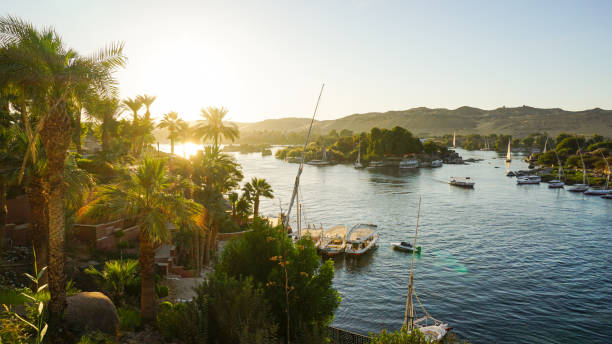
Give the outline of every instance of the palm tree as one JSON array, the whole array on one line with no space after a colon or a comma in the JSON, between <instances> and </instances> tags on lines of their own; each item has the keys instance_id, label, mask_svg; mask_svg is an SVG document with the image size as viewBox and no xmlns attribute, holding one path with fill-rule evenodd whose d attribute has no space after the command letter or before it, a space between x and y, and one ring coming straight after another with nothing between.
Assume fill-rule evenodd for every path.
<instances>
[{"instance_id":1,"label":"palm tree","mask_svg":"<svg viewBox=\"0 0 612 344\"><path fill-rule=\"evenodd\" d=\"M141 95L136 98L142 104L145 106L146 110L144 117L146 119L150 119L150 107L155 100L156 100L156 96L151 96L144 94L146 95Z\"/></svg>"},{"instance_id":2,"label":"palm tree","mask_svg":"<svg viewBox=\"0 0 612 344\"><path fill-rule=\"evenodd\" d=\"M107 153L110 151L111 135L116 126L117 119L123 111L120 105L120 102L118 98L104 98L96 101L90 106L89 115L95 119L100 123L102 147L102 150Z\"/></svg>"},{"instance_id":3,"label":"palm tree","mask_svg":"<svg viewBox=\"0 0 612 344\"><path fill-rule=\"evenodd\" d=\"M218 147L219 142L221 138L225 138L231 140L232 142L239 137L239 131L235 124L227 125L222 121L228 112L227 108L221 107L222 108L210 107L205 109L201 109L201 114L205 119L199 123L195 133L197 137L203 140L212 139L214 147Z\"/></svg>"},{"instance_id":4,"label":"palm tree","mask_svg":"<svg viewBox=\"0 0 612 344\"><path fill-rule=\"evenodd\" d=\"M102 271L97 270L95 267L91 266L85 270L85 273L96 278L97 282L101 288L109 292L114 303L119 306L124 306L124 299L125 289L131 285L136 281L138 265L138 261L130 259L126 260L115 260L106 262Z\"/></svg>"},{"instance_id":5,"label":"palm tree","mask_svg":"<svg viewBox=\"0 0 612 344\"><path fill-rule=\"evenodd\" d=\"M274 198L272 189L268 182L263 178L253 177L251 182L246 183L243 189L249 199L253 200L254 217L258 217L259 203L260 197Z\"/></svg>"},{"instance_id":6,"label":"palm tree","mask_svg":"<svg viewBox=\"0 0 612 344\"><path fill-rule=\"evenodd\" d=\"M157 128L168 128L169 134L168 138L171 144L171 154L174 154L174 145L175 141L179 138L179 133L186 133L188 130L188 124L183 120L179 118L177 112L170 112L165 115L158 125Z\"/></svg>"},{"instance_id":7,"label":"palm tree","mask_svg":"<svg viewBox=\"0 0 612 344\"><path fill-rule=\"evenodd\" d=\"M236 206L238 202L239 198L239 197L238 193L234 192L230 192L228 195L228 199L231 205L232 209L232 218L234 218L235 219L237 214L236 210Z\"/></svg>"},{"instance_id":8,"label":"palm tree","mask_svg":"<svg viewBox=\"0 0 612 344\"><path fill-rule=\"evenodd\" d=\"M122 105L125 110L132 111L133 113L133 120L132 124L136 124L138 120L138 111L142 108L143 104L140 98L138 96L134 99L128 97L122 101Z\"/></svg>"},{"instance_id":9,"label":"palm tree","mask_svg":"<svg viewBox=\"0 0 612 344\"><path fill-rule=\"evenodd\" d=\"M252 206L251 202L247 197L246 199L246 194L243 194L237 202L236 205L236 212L239 220L239 224L242 225L248 220L248 217L252 210Z\"/></svg>"},{"instance_id":10,"label":"palm tree","mask_svg":"<svg viewBox=\"0 0 612 344\"><path fill-rule=\"evenodd\" d=\"M48 273L50 294L49 311L54 321L58 321L66 304L65 295L64 254L65 230L64 185L64 167L73 131L69 108L78 102L79 97L87 93L94 93L111 95L117 92L115 80L112 75L115 69L124 65L123 44L113 44L91 56L81 56L75 51L66 47L55 30L51 28L39 30L32 25L19 19L10 16L0 18L0 49L19 53L4 58L0 64L4 68L20 72L33 80L31 89L26 90L28 97L33 104L32 109L39 111L40 120L29 141L29 148L24 158L24 166L39 134L44 147L47 160L43 182L43 186L46 196L49 224L49 258Z\"/></svg>"},{"instance_id":11,"label":"palm tree","mask_svg":"<svg viewBox=\"0 0 612 344\"><path fill-rule=\"evenodd\" d=\"M188 222L195 223L197 215L202 212L202 207L193 201L185 198L182 192L175 189L167 175L165 161L160 159L145 158L138 170L125 180L118 184L102 187L98 198L85 208L84 215L96 218L121 217L135 219L139 229L139 239L140 243L139 260L141 275L141 313L143 321L149 322L155 319L155 274L154 251L155 245L167 241L170 237L168 226L169 221L178 225Z\"/></svg>"}]
</instances>

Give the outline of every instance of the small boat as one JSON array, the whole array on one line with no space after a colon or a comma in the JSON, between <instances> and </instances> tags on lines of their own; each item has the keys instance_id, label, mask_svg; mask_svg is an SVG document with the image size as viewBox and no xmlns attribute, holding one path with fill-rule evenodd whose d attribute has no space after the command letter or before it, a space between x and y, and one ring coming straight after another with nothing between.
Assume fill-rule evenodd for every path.
<instances>
[{"instance_id":1,"label":"small boat","mask_svg":"<svg viewBox=\"0 0 612 344\"><path fill-rule=\"evenodd\" d=\"M509 162L508 163L512 161L511 156L511 139L509 139L507 151L507 153L506 157L505 162Z\"/></svg>"},{"instance_id":2,"label":"small boat","mask_svg":"<svg viewBox=\"0 0 612 344\"><path fill-rule=\"evenodd\" d=\"M356 162L354 164L354 168L359 169L363 168L364 167L362 163L361 164L360 153L360 141L359 139L358 148L358 154Z\"/></svg>"},{"instance_id":3,"label":"small boat","mask_svg":"<svg viewBox=\"0 0 612 344\"><path fill-rule=\"evenodd\" d=\"M509 171L506 175L506 176L511 177L515 177L516 175L516 173L512 171Z\"/></svg>"},{"instance_id":4,"label":"small boat","mask_svg":"<svg viewBox=\"0 0 612 344\"><path fill-rule=\"evenodd\" d=\"M413 252L413 246L410 243L406 242L401 242L399 243L391 243L392 248L399 251L406 252ZM421 253L421 246L417 246L414 250L417 253Z\"/></svg>"},{"instance_id":5,"label":"small boat","mask_svg":"<svg viewBox=\"0 0 612 344\"><path fill-rule=\"evenodd\" d=\"M449 184L455 186L463 187L468 188L473 188L475 184L470 177L450 177L450 181Z\"/></svg>"},{"instance_id":6,"label":"small boat","mask_svg":"<svg viewBox=\"0 0 612 344\"><path fill-rule=\"evenodd\" d=\"M371 168L378 167L384 167L384 162L382 161L372 161L369 163L369 167L373 167Z\"/></svg>"},{"instance_id":7,"label":"small boat","mask_svg":"<svg viewBox=\"0 0 612 344\"><path fill-rule=\"evenodd\" d=\"M327 162L326 148L327 147L323 146L321 151L322 153L322 159L320 160L311 160L308 162L307 163L308 165L319 166L326 166L330 164L328 160Z\"/></svg>"},{"instance_id":8,"label":"small boat","mask_svg":"<svg viewBox=\"0 0 612 344\"><path fill-rule=\"evenodd\" d=\"M435 160L431 162L431 167L435 168L439 167L442 167L443 165L443 161L441 160Z\"/></svg>"},{"instance_id":9,"label":"small boat","mask_svg":"<svg viewBox=\"0 0 612 344\"><path fill-rule=\"evenodd\" d=\"M401 169L412 169L417 168L419 167L419 163L418 160L414 159L405 159L401 161L400 160L399 167Z\"/></svg>"},{"instance_id":10,"label":"small boat","mask_svg":"<svg viewBox=\"0 0 612 344\"><path fill-rule=\"evenodd\" d=\"M372 224L359 224L352 227L349 233L347 243L348 244L345 251L348 255L357 256L362 255L366 253L372 249L376 245L379 235L377 230L377 226Z\"/></svg>"},{"instance_id":11,"label":"small boat","mask_svg":"<svg viewBox=\"0 0 612 344\"><path fill-rule=\"evenodd\" d=\"M597 195L604 196L610 194L612 194L612 189L609 188L610 175L612 174L611 170L610 172L610 167L603 153L600 151L604 160L606 163L608 171L606 179L606 183L604 188L600 189L589 188L588 190L583 193L586 195Z\"/></svg>"},{"instance_id":12,"label":"small boat","mask_svg":"<svg viewBox=\"0 0 612 344\"><path fill-rule=\"evenodd\" d=\"M526 175L528 176L517 177L517 183L518 185L533 184L539 184L541 181L541 177L536 175Z\"/></svg>"},{"instance_id":13,"label":"small boat","mask_svg":"<svg viewBox=\"0 0 612 344\"><path fill-rule=\"evenodd\" d=\"M588 180L588 176L582 155L580 147L579 146L579 150L578 150L582 165L583 165L583 183L579 184L575 184L571 187L567 191L574 192L578 192L582 193L588 190L589 188L590 181Z\"/></svg>"},{"instance_id":14,"label":"small boat","mask_svg":"<svg viewBox=\"0 0 612 344\"><path fill-rule=\"evenodd\" d=\"M563 171L562 165L558 156L555 149L555 154L557 158L559 166L558 173L558 179L549 181L548 186L550 188L562 188L564 187L564 183L562 180L561 182ZM545 144L545 151L546 149L546 142Z\"/></svg>"},{"instance_id":15,"label":"small boat","mask_svg":"<svg viewBox=\"0 0 612 344\"><path fill-rule=\"evenodd\" d=\"M344 253L346 248L347 242L347 227L343 225L336 225L324 231L321 238L320 245L320 251L324 254L329 256L333 256Z\"/></svg>"}]
</instances>

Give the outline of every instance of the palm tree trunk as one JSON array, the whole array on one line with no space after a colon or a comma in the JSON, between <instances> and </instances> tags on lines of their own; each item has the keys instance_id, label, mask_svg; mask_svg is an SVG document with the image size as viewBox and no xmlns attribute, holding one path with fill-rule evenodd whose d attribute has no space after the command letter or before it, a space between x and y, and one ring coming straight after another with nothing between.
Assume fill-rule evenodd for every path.
<instances>
[{"instance_id":1,"label":"palm tree trunk","mask_svg":"<svg viewBox=\"0 0 612 344\"><path fill-rule=\"evenodd\" d=\"M140 243L139 254L139 261L141 273L141 315L143 323L151 323L155 318L156 297L155 290L155 273L154 250L154 246L146 232L139 228L139 239Z\"/></svg>"},{"instance_id":2,"label":"palm tree trunk","mask_svg":"<svg viewBox=\"0 0 612 344\"><path fill-rule=\"evenodd\" d=\"M36 261L38 270L48 265L48 251L49 239L47 203L44 194L44 190L40 178L35 177L29 182L27 187L25 188L32 215L30 225L31 225L34 248L36 253ZM40 283L48 283L48 275L43 273Z\"/></svg>"},{"instance_id":3,"label":"palm tree trunk","mask_svg":"<svg viewBox=\"0 0 612 344\"><path fill-rule=\"evenodd\" d=\"M51 322L58 324L66 304L64 261L65 231L64 187L64 167L71 138L71 121L66 111L65 102L59 102L48 116L41 131L41 136L47 157L47 173L43 184L47 199L49 226L49 263L48 268L50 298L49 307Z\"/></svg>"},{"instance_id":4,"label":"palm tree trunk","mask_svg":"<svg viewBox=\"0 0 612 344\"><path fill-rule=\"evenodd\" d=\"M75 126L74 141L77 152L78 152L81 156L83 152L82 150L81 137L82 133L81 120L81 108L76 109L78 110L75 114Z\"/></svg>"},{"instance_id":5,"label":"palm tree trunk","mask_svg":"<svg viewBox=\"0 0 612 344\"><path fill-rule=\"evenodd\" d=\"M7 219L6 193L7 185L3 180L0 184L0 253L2 253L3 249L5 230Z\"/></svg>"},{"instance_id":6,"label":"palm tree trunk","mask_svg":"<svg viewBox=\"0 0 612 344\"><path fill-rule=\"evenodd\" d=\"M171 146L171 154L174 155L174 140L172 139L170 140Z\"/></svg>"},{"instance_id":7,"label":"palm tree trunk","mask_svg":"<svg viewBox=\"0 0 612 344\"><path fill-rule=\"evenodd\" d=\"M254 201L254 218L258 217L259 203L259 197L260 196L256 195Z\"/></svg>"}]
</instances>

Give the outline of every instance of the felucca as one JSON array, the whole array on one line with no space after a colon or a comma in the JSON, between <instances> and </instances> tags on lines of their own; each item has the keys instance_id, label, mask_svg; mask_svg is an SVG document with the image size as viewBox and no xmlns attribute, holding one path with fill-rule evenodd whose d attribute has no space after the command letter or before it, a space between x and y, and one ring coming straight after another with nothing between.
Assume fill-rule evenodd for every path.
<instances>
[{"instance_id":1,"label":"felucca","mask_svg":"<svg viewBox=\"0 0 612 344\"><path fill-rule=\"evenodd\" d=\"M410 270L409 285L406 299L406 303L404 319L404 326L409 333L417 329L430 339L439 340L443 338L450 329L447 323L444 323L434 318L430 315L422 304L414 288L413 280L414 281L415 250L413 249ZM421 318L415 319L415 311L413 301L413 296L417 301L422 310L425 315ZM419 202L414 241L412 247L416 247L420 214L421 198L419 198Z\"/></svg>"},{"instance_id":2,"label":"felucca","mask_svg":"<svg viewBox=\"0 0 612 344\"><path fill-rule=\"evenodd\" d=\"M605 162L607 167L607 175L605 187L602 189L596 189L590 188L586 191L583 193L586 195L597 195L601 196L605 195L612 194L612 189L609 189L610 173L611 175L610 167L605 156L601 150L600 151L601 155Z\"/></svg>"},{"instance_id":3,"label":"felucca","mask_svg":"<svg viewBox=\"0 0 612 344\"><path fill-rule=\"evenodd\" d=\"M358 154L356 162L354 164L354 168L359 169L363 168L364 167L361 162L360 157L360 148L361 146L360 141L359 139L358 148Z\"/></svg>"},{"instance_id":4,"label":"felucca","mask_svg":"<svg viewBox=\"0 0 612 344\"><path fill-rule=\"evenodd\" d=\"M562 179L563 169L558 155L555 149L555 153L558 163L559 166L558 171L558 179L549 181L548 186L550 188L563 188L564 186L564 182L560 179Z\"/></svg>"},{"instance_id":5,"label":"felucca","mask_svg":"<svg viewBox=\"0 0 612 344\"><path fill-rule=\"evenodd\" d=\"M320 244L320 251L324 254L328 256L333 256L338 255L344 253L346 248L347 242L347 227L343 225L337 225L325 230L322 234Z\"/></svg>"},{"instance_id":6,"label":"felucca","mask_svg":"<svg viewBox=\"0 0 612 344\"><path fill-rule=\"evenodd\" d=\"M508 142L507 153L506 157L505 162L511 162L511 137Z\"/></svg>"},{"instance_id":7,"label":"felucca","mask_svg":"<svg viewBox=\"0 0 612 344\"><path fill-rule=\"evenodd\" d=\"M589 182L585 164L581 153L581 149L579 145L578 153L579 151L580 158L583 168L583 183L581 184L575 184L571 187L567 191L574 192L584 192L588 190L590 182Z\"/></svg>"}]
</instances>

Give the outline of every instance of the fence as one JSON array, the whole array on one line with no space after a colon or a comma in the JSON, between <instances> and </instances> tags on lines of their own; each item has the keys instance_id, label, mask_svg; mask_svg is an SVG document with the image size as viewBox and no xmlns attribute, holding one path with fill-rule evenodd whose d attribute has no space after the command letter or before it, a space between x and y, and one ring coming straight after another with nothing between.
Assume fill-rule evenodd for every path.
<instances>
[{"instance_id":1,"label":"fence","mask_svg":"<svg viewBox=\"0 0 612 344\"><path fill-rule=\"evenodd\" d=\"M328 333L327 334L331 344L363 344L370 343L369 337L364 335L344 330L329 326L327 329Z\"/></svg>"}]
</instances>

